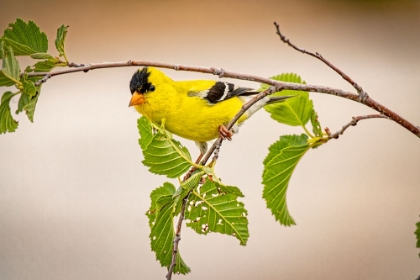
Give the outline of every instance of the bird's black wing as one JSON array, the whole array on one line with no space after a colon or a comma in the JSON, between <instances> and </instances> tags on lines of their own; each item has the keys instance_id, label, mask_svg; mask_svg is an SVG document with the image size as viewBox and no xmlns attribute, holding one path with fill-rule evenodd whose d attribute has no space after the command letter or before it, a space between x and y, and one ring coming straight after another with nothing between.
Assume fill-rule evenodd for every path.
<instances>
[{"instance_id":1,"label":"bird's black wing","mask_svg":"<svg viewBox=\"0 0 420 280\"><path fill-rule=\"evenodd\" d=\"M229 99L236 96L245 96L254 95L258 93L254 90L250 88L238 87L231 83L223 82L216 82L209 90L197 92L190 92L188 96L198 96L206 100L210 103L213 104Z\"/></svg>"}]
</instances>

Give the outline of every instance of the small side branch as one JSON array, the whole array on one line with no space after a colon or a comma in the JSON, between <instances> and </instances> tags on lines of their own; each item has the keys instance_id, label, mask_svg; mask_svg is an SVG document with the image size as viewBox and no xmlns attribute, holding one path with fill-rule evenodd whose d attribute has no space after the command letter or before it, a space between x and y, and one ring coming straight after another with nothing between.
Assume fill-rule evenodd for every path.
<instances>
[{"instance_id":1,"label":"small side branch","mask_svg":"<svg viewBox=\"0 0 420 280\"><path fill-rule=\"evenodd\" d=\"M188 201L189 193L187 196L183 198L182 205L182 206L179 219L177 224L175 237L173 241L172 260L170 265L168 269L168 272L166 276L167 280L171 280L172 279L173 271L175 267L176 263L176 259L178 251L179 242L181 239L181 234L182 224L185 216L186 206Z\"/></svg>"},{"instance_id":2,"label":"small side branch","mask_svg":"<svg viewBox=\"0 0 420 280\"><path fill-rule=\"evenodd\" d=\"M351 121L343 126L342 129L332 134L330 132L328 128L325 129L328 135L328 138L331 139L338 139L340 135L342 135L345 131L345 130L351 126L356 126L359 121L362 120L370 119L375 118L382 118L389 119L388 117L380 114L373 114L371 115L365 115L361 116L353 117Z\"/></svg>"},{"instance_id":3,"label":"small side branch","mask_svg":"<svg viewBox=\"0 0 420 280\"><path fill-rule=\"evenodd\" d=\"M279 23L278 25L275 21L274 24L276 28L276 34L280 37L281 41L282 41L294 49L304 54L307 54L320 60L332 69L337 73L345 80L351 84L356 90L359 95L360 95L362 99L366 99L368 96L366 92L352 79L342 71L327 60L320 54L318 52L314 53L303 49L298 47L294 44L287 38L281 33Z\"/></svg>"}]
</instances>

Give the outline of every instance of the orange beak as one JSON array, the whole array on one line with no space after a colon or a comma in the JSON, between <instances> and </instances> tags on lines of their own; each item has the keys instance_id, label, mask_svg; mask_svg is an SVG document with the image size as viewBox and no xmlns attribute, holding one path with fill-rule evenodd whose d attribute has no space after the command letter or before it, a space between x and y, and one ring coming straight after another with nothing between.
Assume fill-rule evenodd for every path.
<instances>
[{"instance_id":1,"label":"orange beak","mask_svg":"<svg viewBox=\"0 0 420 280\"><path fill-rule=\"evenodd\" d=\"M130 101L129 106L130 108L130 106L139 105L143 104L145 102L144 95L137 92L137 91L135 92L134 92Z\"/></svg>"}]
</instances>

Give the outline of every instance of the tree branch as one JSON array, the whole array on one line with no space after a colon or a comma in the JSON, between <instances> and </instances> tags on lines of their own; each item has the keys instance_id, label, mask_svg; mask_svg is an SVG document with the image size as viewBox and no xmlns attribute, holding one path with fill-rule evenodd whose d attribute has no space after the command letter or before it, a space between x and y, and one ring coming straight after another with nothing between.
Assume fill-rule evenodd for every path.
<instances>
[{"instance_id":1,"label":"tree branch","mask_svg":"<svg viewBox=\"0 0 420 280\"><path fill-rule=\"evenodd\" d=\"M361 95L346 91L329 87L305 84L297 84L277 81L252 75L236 73L213 67L202 67L186 66L164 63L141 61L134 61L130 60L123 62L113 62L93 63L88 65L71 63L74 67L57 71L49 72L39 72L27 73L28 76L45 76L37 83L42 83L55 76L69 73L82 72L87 72L96 69L133 66L151 66L172 69L179 71L185 71L198 72L212 74L222 77L232 78L241 80L245 80L267 84L275 87L275 91L284 90L293 90L315 92L333 95L351 100L365 105L373 109L399 124L420 138L420 127L416 126L396 113L372 99L366 95Z\"/></svg>"},{"instance_id":2,"label":"tree branch","mask_svg":"<svg viewBox=\"0 0 420 280\"><path fill-rule=\"evenodd\" d=\"M342 129L333 134L331 134L328 128L325 128L326 133L327 132L329 140L330 139L338 139L340 135L342 135L346 129L350 127L351 126L356 126L359 121L362 120L370 119L375 118L383 118L387 119L389 118L385 116L380 114L375 114L371 115L366 115L354 117L352 117L352 120L348 123L342 127Z\"/></svg>"},{"instance_id":3,"label":"tree branch","mask_svg":"<svg viewBox=\"0 0 420 280\"><path fill-rule=\"evenodd\" d=\"M279 25L275 21L276 33L282 41L294 49L304 54L307 54L320 60L331 68L354 87L358 93L359 99L354 101L361 103L375 110L385 117L390 119L394 121L402 126L414 134L418 137L420 137L420 127L413 124L396 113L369 97L369 95L352 79L342 71L324 58L321 54L317 53L310 52L300 48L295 45L281 33Z\"/></svg>"},{"instance_id":4,"label":"tree branch","mask_svg":"<svg viewBox=\"0 0 420 280\"><path fill-rule=\"evenodd\" d=\"M166 276L167 280L171 280L172 278L174 268L176 264L176 258L178 250L179 242L181 239L181 230L183 221L185 216L186 206L186 205L188 201L189 193L183 198L182 205L182 206L179 219L177 224L175 237L173 241L172 260L170 265L168 269L168 272Z\"/></svg>"},{"instance_id":5,"label":"tree branch","mask_svg":"<svg viewBox=\"0 0 420 280\"><path fill-rule=\"evenodd\" d=\"M278 25L275 21L274 24L276 28L276 34L279 35L280 39L285 43L294 49L304 54L307 54L320 60L323 62L331 68L354 87L358 93L363 99L368 97L367 93L363 91L362 87L360 86L352 79L342 71L338 68L328 61L320 54L318 52L314 53L300 48L295 45L281 33L279 23Z\"/></svg>"},{"instance_id":6,"label":"tree branch","mask_svg":"<svg viewBox=\"0 0 420 280\"><path fill-rule=\"evenodd\" d=\"M237 73L225 70L221 68L209 67L203 67L187 66L165 63L142 61L130 61L93 63L89 64L82 64L70 63L72 68L68 68L56 71L48 72L37 72L27 73L28 77L41 76L48 76L51 78L55 76L72 73L81 72L86 72L97 69L122 67L135 66L152 66L154 67L172 69L178 71L184 71L205 73L219 76L219 79L223 77L256 82L262 83L274 86L278 89L281 88L292 90L308 91L331 94L358 102L358 95L351 92L324 86L318 86L314 85L290 83L277 81L252 75ZM36 83L41 83L46 82L46 80L42 81L41 80Z\"/></svg>"}]
</instances>

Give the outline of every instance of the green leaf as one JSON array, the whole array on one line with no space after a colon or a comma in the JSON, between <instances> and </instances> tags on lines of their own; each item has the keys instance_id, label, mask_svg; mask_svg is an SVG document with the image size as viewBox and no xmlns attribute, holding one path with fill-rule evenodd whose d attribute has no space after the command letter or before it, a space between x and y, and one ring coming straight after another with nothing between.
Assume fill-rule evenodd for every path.
<instances>
[{"instance_id":1,"label":"green leaf","mask_svg":"<svg viewBox=\"0 0 420 280\"><path fill-rule=\"evenodd\" d=\"M35 53L29 56L32 58L35 59L55 59L52 55L45 53Z\"/></svg>"},{"instance_id":2,"label":"green leaf","mask_svg":"<svg viewBox=\"0 0 420 280\"><path fill-rule=\"evenodd\" d=\"M275 142L269 149L269 153L264 161L263 182L264 186L263 193L263 198L266 200L267 206L278 221L283 225L288 226L295 225L295 221L291 216L288 210L286 200L286 193L291 176L298 162L310 147L307 142L308 138L306 134L299 135L301 136L293 135L281 136L279 141Z\"/></svg>"},{"instance_id":3,"label":"green leaf","mask_svg":"<svg viewBox=\"0 0 420 280\"><path fill-rule=\"evenodd\" d=\"M187 171L190 167L192 163L191 161L191 157L186 147L182 146L179 141L170 138L165 134L159 132L154 135L152 140L145 150L143 150L144 159L143 164L149 167L149 171L156 174L165 175L170 178L174 178L178 177Z\"/></svg>"},{"instance_id":4,"label":"green leaf","mask_svg":"<svg viewBox=\"0 0 420 280\"><path fill-rule=\"evenodd\" d=\"M189 191L196 187L199 183L200 183L201 179L205 173L204 171L197 171L199 172L194 172L186 181L182 182L181 187L186 190Z\"/></svg>"},{"instance_id":5,"label":"green leaf","mask_svg":"<svg viewBox=\"0 0 420 280\"><path fill-rule=\"evenodd\" d=\"M183 260L179 252L179 248L178 251L176 255L176 263L173 272L175 274L179 273L185 275L192 271L191 270Z\"/></svg>"},{"instance_id":6,"label":"green leaf","mask_svg":"<svg viewBox=\"0 0 420 280\"><path fill-rule=\"evenodd\" d=\"M18 62L16 58L15 57L13 49L9 46L4 46L4 42L0 42L0 54L3 58L2 69L2 75L10 80L14 83L19 83L20 77L20 67Z\"/></svg>"},{"instance_id":7,"label":"green leaf","mask_svg":"<svg viewBox=\"0 0 420 280\"><path fill-rule=\"evenodd\" d=\"M419 248L420 248L420 222L419 222L415 224L417 225L416 226L417 228L415 232L416 237L417 241L416 247ZM420 257L420 252L419 254L419 259Z\"/></svg>"},{"instance_id":8,"label":"green leaf","mask_svg":"<svg viewBox=\"0 0 420 280\"><path fill-rule=\"evenodd\" d=\"M269 147L269 153L265 159L264 158L263 164L266 166L273 158L281 153L284 148L294 145L299 146L307 144L307 137L303 137L302 135L286 135L281 137L280 138L280 139L274 143Z\"/></svg>"},{"instance_id":9,"label":"green leaf","mask_svg":"<svg viewBox=\"0 0 420 280\"><path fill-rule=\"evenodd\" d=\"M0 39L5 42L5 44L12 47L16 56L23 55L31 55L37 53L46 53L48 49L48 40L46 34L40 31L39 27L32 21L30 21L27 23L21 19L17 19L15 23L9 24L9 28L4 31L4 35ZM2 58L1 54L0 58Z\"/></svg>"},{"instance_id":10,"label":"green leaf","mask_svg":"<svg viewBox=\"0 0 420 280\"><path fill-rule=\"evenodd\" d=\"M67 34L67 30L69 26L62 25L61 27L57 29L57 36L55 42L56 49L58 50L59 54L60 57L65 55L64 45L66 36Z\"/></svg>"},{"instance_id":11,"label":"green leaf","mask_svg":"<svg viewBox=\"0 0 420 280\"><path fill-rule=\"evenodd\" d=\"M58 60L55 58L49 58L51 59L44 60L37 62L34 66L34 71L37 72L50 72L54 67L59 66L60 66L59 60ZM40 79L43 77L36 77L36 79Z\"/></svg>"},{"instance_id":12,"label":"green leaf","mask_svg":"<svg viewBox=\"0 0 420 280\"><path fill-rule=\"evenodd\" d=\"M164 185L154 190L151 194L151 205L148 212L146 214L149 219L149 223L151 230L150 236L152 252L155 252L157 260L161 263L162 266L167 267L171 264L172 259L173 243L175 236L173 217L173 206L174 202L173 197L175 193L175 188L171 183L165 182ZM177 263L174 269L174 273L186 274L190 272L190 268L183 261L178 250L176 258L177 259Z\"/></svg>"},{"instance_id":13,"label":"green leaf","mask_svg":"<svg viewBox=\"0 0 420 280\"><path fill-rule=\"evenodd\" d=\"M23 86L23 93L24 93L32 97L36 95L38 90L39 90L39 87L35 86L35 83L33 81L29 80L23 80L22 84Z\"/></svg>"},{"instance_id":14,"label":"green leaf","mask_svg":"<svg viewBox=\"0 0 420 280\"><path fill-rule=\"evenodd\" d=\"M137 124L140 136L139 140L139 144L143 151L144 150L145 150L152 141L153 139L153 134L152 127L150 121L145 117L143 116L138 119Z\"/></svg>"},{"instance_id":15,"label":"green leaf","mask_svg":"<svg viewBox=\"0 0 420 280\"><path fill-rule=\"evenodd\" d=\"M158 200L162 197L166 197L171 196L175 193L175 187L170 183L165 182L162 186L152 191L150 195L151 201L151 206L149 210L146 214L148 216L149 220L149 226L152 227L152 223L156 218L156 204Z\"/></svg>"},{"instance_id":16,"label":"green leaf","mask_svg":"<svg viewBox=\"0 0 420 280\"><path fill-rule=\"evenodd\" d=\"M233 194L227 194L220 191L220 185L207 179L204 185L192 191L189 198L189 205L185 215L186 219L190 220L186 225L198 233L205 235L210 232L216 232L229 235L234 236L239 240L241 245L245 245L249 237L247 213L242 202L237 201L237 196Z\"/></svg>"},{"instance_id":17,"label":"green leaf","mask_svg":"<svg viewBox=\"0 0 420 280\"><path fill-rule=\"evenodd\" d=\"M0 86L11 86L15 84L15 82L13 80L9 79L9 77L4 74L2 70L0 70Z\"/></svg>"},{"instance_id":18,"label":"green leaf","mask_svg":"<svg viewBox=\"0 0 420 280\"><path fill-rule=\"evenodd\" d=\"M234 186L228 186L218 183L220 184L217 184L219 193L230 194L234 195L238 197L244 197L243 193L242 193L238 187Z\"/></svg>"},{"instance_id":19,"label":"green leaf","mask_svg":"<svg viewBox=\"0 0 420 280\"><path fill-rule=\"evenodd\" d=\"M315 110L313 110L311 116L311 122L315 136L322 137L323 135L322 128L320 123L318 119L318 115Z\"/></svg>"},{"instance_id":20,"label":"green leaf","mask_svg":"<svg viewBox=\"0 0 420 280\"><path fill-rule=\"evenodd\" d=\"M18 125L18 121L14 120L11 114L10 104L9 106L10 101L15 94L9 91L7 91L2 95L0 107L0 134L2 134L8 132L14 132Z\"/></svg>"},{"instance_id":21,"label":"green leaf","mask_svg":"<svg viewBox=\"0 0 420 280\"><path fill-rule=\"evenodd\" d=\"M272 93L272 96L294 96L294 98L290 98L282 102L270 104L265 106L266 111L270 114L273 119L281 123L292 126L303 126L310 120L313 108L313 104L311 100L309 100L309 96L308 92L302 91L282 90L284 91ZM269 78L271 79L285 82L289 82L305 84L305 82L298 75L291 73L287 73L279 75ZM260 90L264 90L268 88L268 85L262 84Z\"/></svg>"},{"instance_id":22,"label":"green leaf","mask_svg":"<svg viewBox=\"0 0 420 280\"><path fill-rule=\"evenodd\" d=\"M32 123L33 121L34 115L37 102L40 95L41 94L38 90L36 95L35 93L35 96L31 96L25 93L22 93L18 103L18 108L16 112L17 114L23 111L25 111L26 114L28 118Z\"/></svg>"}]
</instances>

